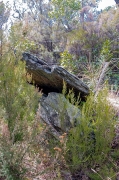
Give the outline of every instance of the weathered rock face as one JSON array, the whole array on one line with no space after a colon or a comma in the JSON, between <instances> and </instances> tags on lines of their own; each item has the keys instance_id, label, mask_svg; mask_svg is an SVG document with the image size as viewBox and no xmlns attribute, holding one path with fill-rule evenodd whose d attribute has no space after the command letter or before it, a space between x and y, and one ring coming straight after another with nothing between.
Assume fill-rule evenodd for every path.
<instances>
[{"instance_id":1,"label":"weathered rock face","mask_svg":"<svg viewBox=\"0 0 119 180\"><path fill-rule=\"evenodd\" d=\"M119 6L119 0L114 0L117 5Z\"/></svg>"},{"instance_id":2,"label":"weathered rock face","mask_svg":"<svg viewBox=\"0 0 119 180\"><path fill-rule=\"evenodd\" d=\"M54 65L51 66L34 56L28 53L23 53L23 60L26 61L26 66L28 73L32 74L32 78L36 85L42 89L43 89L43 92L47 94L50 92L57 92L61 93L63 88L63 81L66 82L67 86L67 88L72 89L73 89L76 95L80 94L81 97L84 97L89 94L89 88L78 78L64 69L64 68Z\"/></svg>"},{"instance_id":3,"label":"weathered rock face","mask_svg":"<svg viewBox=\"0 0 119 180\"><path fill-rule=\"evenodd\" d=\"M52 130L54 129L54 133L55 132L59 133L68 132L70 128L75 126L78 122L78 125L80 122L81 114L79 109L75 106L70 103L69 102L64 96L63 94L52 92L53 93L49 93L47 97L43 96L40 100L39 114L42 121L49 125Z\"/></svg>"}]
</instances>

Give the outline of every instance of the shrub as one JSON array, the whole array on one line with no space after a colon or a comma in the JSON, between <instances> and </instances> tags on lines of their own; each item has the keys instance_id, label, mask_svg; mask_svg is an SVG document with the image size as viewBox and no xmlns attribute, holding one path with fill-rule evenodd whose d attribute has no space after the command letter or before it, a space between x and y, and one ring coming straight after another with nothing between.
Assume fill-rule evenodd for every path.
<instances>
[{"instance_id":1,"label":"shrub","mask_svg":"<svg viewBox=\"0 0 119 180\"><path fill-rule=\"evenodd\" d=\"M99 93L96 98L92 92L88 97L86 102L80 107L82 110L82 116L77 126L72 128L67 136L67 141L65 141L65 145L63 146L66 146L64 154L65 160L71 172L74 173L78 170L82 170L94 168L98 165L101 170L107 161L107 157L111 155L112 150L111 145L115 134L114 132L115 118L115 114L112 108L107 100L107 91L108 90L104 89L99 92ZM107 177L105 172L105 174L101 175L105 178ZM109 169L106 165L105 169Z\"/></svg>"},{"instance_id":2,"label":"shrub","mask_svg":"<svg viewBox=\"0 0 119 180\"><path fill-rule=\"evenodd\" d=\"M25 81L27 80L26 76L25 63L20 61L20 56L15 56L10 50L9 53L4 54L0 60L0 109L1 107L0 116L0 121L2 130L0 136L0 176L4 177L7 180L21 180L26 172L27 167L24 166L24 159L29 152L30 147L34 140L35 134L37 129L34 128L35 122L35 116L37 108L39 95L37 90L32 86L31 86Z\"/></svg>"},{"instance_id":3,"label":"shrub","mask_svg":"<svg viewBox=\"0 0 119 180\"><path fill-rule=\"evenodd\" d=\"M60 59L61 66L62 66L67 69L70 70L68 71L75 73L73 72L77 72L78 67L77 69L77 64L76 60L74 60L72 55L66 51L65 50L62 54L61 52L61 61Z\"/></svg>"}]
</instances>

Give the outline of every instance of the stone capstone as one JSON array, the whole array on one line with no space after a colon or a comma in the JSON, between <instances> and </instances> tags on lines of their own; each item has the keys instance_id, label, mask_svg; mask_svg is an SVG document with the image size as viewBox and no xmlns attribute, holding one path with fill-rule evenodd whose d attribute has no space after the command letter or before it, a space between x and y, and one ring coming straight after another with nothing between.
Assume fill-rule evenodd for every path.
<instances>
[{"instance_id":1,"label":"stone capstone","mask_svg":"<svg viewBox=\"0 0 119 180\"><path fill-rule=\"evenodd\" d=\"M26 68L28 73L32 75L32 82L40 88L46 94L48 94L50 92L55 92L62 93L63 85L64 81L66 83L67 87L67 89L73 89L75 95L79 95L80 93L80 97L85 99L85 97L89 94L89 90L88 86L77 77L74 75L68 72L68 71L61 67L56 65L48 65L47 63L33 55L25 52L24 54L23 52L23 56L22 60L26 61Z\"/></svg>"}]
</instances>

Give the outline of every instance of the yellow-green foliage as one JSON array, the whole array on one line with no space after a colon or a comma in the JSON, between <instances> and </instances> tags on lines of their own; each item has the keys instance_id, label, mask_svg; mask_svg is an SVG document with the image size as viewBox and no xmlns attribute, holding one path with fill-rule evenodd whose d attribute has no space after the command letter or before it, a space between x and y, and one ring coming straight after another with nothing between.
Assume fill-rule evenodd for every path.
<instances>
[{"instance_id":1,"label":"yellow-green foliage","mask_svg":"<svg viewBox=\"0 0 119 180\"><path fill-rule=\"evenodd\" d=\"M70 20L71 16L70 18L71 14L73 18L74 17L73 14L77 12L81 7L80 2L76 0L64 0L66 1L60 0L52 0L52 4L54 7L50 13L50 16L53 17L58 18L56 19L60 18L60 20L63 16L64 17Z\"/></svg>"},{"instance_id":2,"label":"yellow-green foliage","mask_svg":"<svg viewBox=\"0 0 119 180\"><path fill-rule=\"evenodd\" d=\"M74 62L73 56L69 53L67 51L63 51L65 52L61 53L61 60L60 61L62 66L67 69L71 72L73 72L77 69L76 62L75 60Z\"/></svg>"},{"instance_id":3,"label":"yellow-green foliage","mask_svg":"<svg viewBox=\"0 0 119 180\"><path fill-rule=\"evenodd\" d=\"M25 168L27 168L23 166L24 158L28 152L34 138L36 129L34 128L35 124L35 116L38 104L38 100L39 96L37 90L32 86L27 83L25 64L20 59L21 57L16 56L11 52L9 50L9 54L5 54L1 57L0 62L0 177L3 176L7 180L21 180L25 173L26 173Z\"/></svg>"},{"instance_id":4,"label":"yellow-green foliage","mask_svg":"<svg viewBox=\"0 0 119 180\"><path fill-rule=\"evenodd\" d=\"M99 95L95 98L94 94L91 93L87 99L87 101L83 104L82 109L82 116L81 118L78 126L71 129L69 133L66 145L67 149L66 148L65 158L68 165L72 172L73 171L83 168L83 169L88 167L93 168L96 164L101 165L104 163L108 155L111 151L111 145L114 135L114 123L115 125L114 113L106 98L107 96L107 91L108 90L104 89L98 94Z\"/></svg>"},{"instance_id":5,"label":"yellow-green foliage","mask_svg":"<svg viewBox=\"0 0 119 180\"><path fill-rule=\"evenodd\" d=\"M106 40L103 44L101 54L105 59L105 61L110 61L113 56L113 53L111 51L111 42L108 40Z\"/></svg>"},{"instance_id":6,"label":"yellow-green foliage","mask_svg":"<svg viewBox=\"0 0 119 180\"><path fill-rule=\"evenodd\" d=\"M11 53L8 54L2 57L2 61L0 63L1 67L0 76L0 100L1 104L0 104L5 111L6 117L6 119L8 122L9 127L12 132L13 130L14 123L15 123L19 120L23 121L26 119L29 121L33 120L35 114L36 108L37 103L38 105L38 95L34 88L27 83L26 82L27 78L26 77L25 64L22 62L20 60L17 56L17 58Z\"/></svg>"},{"instance_id":7,"label":"yellow-green foliage","mask_svg":"<svg viewBox=\"0 0 119 180\"><path fill-rule=\"evenodd\" d=\"M9 35L10 43L10 44L13 50L14 49L17 53L17 55L19 51L31 51L37 49L37 45L31 40L28 39L27 34L30 29L26 26L28 25L23 25L23 23L21 22L17 22L11 27L10 32L10 37Z\"/></svg>"}]
</instances>

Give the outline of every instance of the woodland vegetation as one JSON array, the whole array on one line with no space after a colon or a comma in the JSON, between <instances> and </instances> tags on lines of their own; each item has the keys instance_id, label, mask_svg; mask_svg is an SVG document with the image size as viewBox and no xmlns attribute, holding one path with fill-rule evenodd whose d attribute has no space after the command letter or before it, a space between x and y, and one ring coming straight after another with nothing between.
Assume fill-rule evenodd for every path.
<instances>
[{"instance_id":1,"label":"woodland vegetation","mask_svg":"<svg viewBox=\"0 0 119 180\"><path fill-rule=\"evenodd\" d=\"M13 4L0 2L0 180L37 180L38 176L43 174L48 175L42 179L64 180L79 180L119 180L119 136L117 140L115 138L119 132L118 122L119 118L116 111L112 107L106 98L111 90L117 95L119 90L119 13L118 0L115 0L116 4L114 7L108 7L103 10L98 10L99 0L22 0L17 1L13 0ZM86 102L80 102L80 98L76 100L72 91L66 92L65 84L62 94L73 104L79 108L82 114L81 121L82 123L73 128L67 133L62 134L59 140L52 137L46 137L45 133L47 129L46 125L41 123L37 111L39 104L39 99L43 94L35 87L26 82L31 82L32 75L26 74L25 63L21 61L23 52L28 52L35 55L49 64L55 64L63 67L78 77L87 84L90 89L90 94L87 98ZM45 167L41 169L41 163Z\"/></svg>"}]
</instances>

